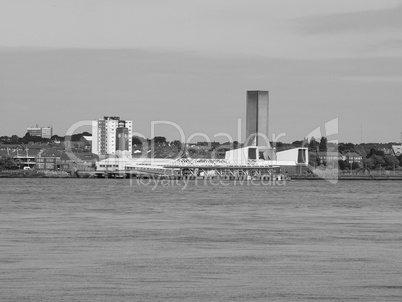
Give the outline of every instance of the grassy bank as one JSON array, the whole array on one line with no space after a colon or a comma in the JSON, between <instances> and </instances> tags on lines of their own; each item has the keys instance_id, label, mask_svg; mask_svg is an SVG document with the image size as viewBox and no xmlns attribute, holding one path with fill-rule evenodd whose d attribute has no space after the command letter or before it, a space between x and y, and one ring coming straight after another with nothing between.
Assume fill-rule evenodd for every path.
<instances>
[{"instance_id":1,"label":"grassy bank","mask_svg":"<svg viewBox=\"0 0 402 302\"><path fill-rule=\"evenodd\" d=\"M41 171L33 170L2 170L4 171L0 171L0 178L68 178L72 177L71 174L65 171L49 171L45 170Z\"/></svg>"}]
</instances>

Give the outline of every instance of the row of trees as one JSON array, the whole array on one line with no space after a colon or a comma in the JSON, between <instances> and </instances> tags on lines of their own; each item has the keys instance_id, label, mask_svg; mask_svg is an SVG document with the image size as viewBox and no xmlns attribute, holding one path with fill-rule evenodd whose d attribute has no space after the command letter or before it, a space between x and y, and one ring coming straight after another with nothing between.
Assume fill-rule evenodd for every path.
<instances>
[{"instance_id":1,"label":"row of trees","mask_svg":"<svg viewBox=\"0 0 402 302\"><path fill-rule=\"evenodd\" d=\"M388 154L387 154L382 150L371 148L368 154L363 159L363 160L362 164L364 168L371 169L381 169L383 168L389 170L396 168L398 168L398 166L402 166L402 155L396 156Z\"/></svg>"},{"instance_id":2,"label":"row of trees","mask_svg":"<svg viewBox=\"0 0 402 302\"><path fill-rule=\"evenodd\" d=\"M289 144L290 143L276 142L271 142L271 146L272 144L275 148L276 146L277 151L280 151L293 148L299 148L301 147L308 148L310 152L324 152L328 151L328 147L330 148L334 148L337 146L336 145L332 143L328 143L326 137L322 137L321 139L317 141L313 136L310 140L310 141L306 138L303 140L297 140Z\"/></svg>"},{"instance_id":3,"label":"row of trees","mask_svg":"<svg viewBox=\"0 0 402 302\"><path fill-rule=\"evenodd\" d=\"M320 154L317 152L336 151L342 154L346 154L349 152L355 153L361 156L362 158L361 162L348 161L344 160L339 160L338 165L339 169L343 170L348 169L382 169L391 170L402 166L402 155L394 155L392 149L392 145L396 145L396 143L380 144L363 144L341 143L338 144L328 143L326 138L322 137L319 142L313 138L312 138L308 144L304 142L304 146L308 146L310 156L309 160L309 164L313 166L325 165L327 164L320 159Z\"/></svg>"},{"instance_id":4,"label":"row of trees","mask_svg":"<svg viewBox=\"0 0 402 302\"><path fill-rule=\"evenodd\" d=\"M375 169L380 169L391 170L396 169L402 166L402 156L384 155L374 155L364 158L363 157L361 162L349 162L345 160L338 160L338 168L341 170L345 170L366 169L370 170ZM310 153L309 158L309 164L312 166L318 166L323 165L325 166L329 163L322 161L315 153Z\"/></svg>"},{"instance_id":5,"label":"row of trees","mask_svg":"<svg viewBox=\"0 0 402 302\"><path fill-rule=\"evenodd\" d=\"M18 161L15 161L14 159L10 157L6 157L2 158L0 156L0 170L5 170L5 169L9 170L14 169L19 169L21 165L22 164Z\"/></svg>"},{"instance_id":6,"label":"row of trees","mask_svg":"<svg viewBox=\"0 0 402 302\"><path fill-rule=\"evenodd\" d=\"M64 141L66 137L62 136L54 135L49 139L47 138L43 138L39 136L31 136L28 132L22 137L20 137L16 135L8 136L1 136L0 139L0 143L7 144L18 144L39 143L50 143L56 141ZM73 134L71 137L71 141L79 141L84 136L91 136L91 134L87 132L82 132L84 133Z\"/></svg>"},{"instance_id":7,"label":"row of trees","mask_svg":"<svg viewBox=\"0 0 402 302\"><path fill-rule=\"evenodd\" d=\"M224 158L226 151L237 148L241 145L236 141L231 143L229 142L224 143L214 142L203 142L185 143L178 140L168 142L165 137L158 136L151 139L147 139L133 136L133 150L139 150L143 152L149 152L149 156L168 158L184 157L197 158Z\"/></svg>"}]
</instances>

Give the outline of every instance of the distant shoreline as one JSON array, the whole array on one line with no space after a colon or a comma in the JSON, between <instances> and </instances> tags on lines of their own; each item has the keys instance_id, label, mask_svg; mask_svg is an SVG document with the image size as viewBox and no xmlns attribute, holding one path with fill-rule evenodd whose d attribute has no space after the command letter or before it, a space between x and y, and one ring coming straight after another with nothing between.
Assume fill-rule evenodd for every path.
<instances>
[{"instance_id":1,"label":"distant shoreline","mask_svg":"<svg viewBox=\"0 0 402 302\"><path fill-rule=\"evenodd\" d=\"M386 180L402 180L402 175L340 175L337 177L328 178L328 179L347 180L371 180L369 181L377 180L381 181ZM315 175L308 175L310 176L302 175L290 175L291 179L294 180L327 180L327 178L322 178Z\"/></svg>"},{"instance_id":2,"label":"distant shoreline","mask_svg":"<svg viewBox=\"0 0 402 302\"><path fill-rule=\"evenodd\" d=\"M46 170L40 171L32 170L34 171L24 170L2 170L4 171L0 171L0 178L74 178L74 177L70 171L70 173L66 171L54 171Z\"/></svg>"}]
</instances>

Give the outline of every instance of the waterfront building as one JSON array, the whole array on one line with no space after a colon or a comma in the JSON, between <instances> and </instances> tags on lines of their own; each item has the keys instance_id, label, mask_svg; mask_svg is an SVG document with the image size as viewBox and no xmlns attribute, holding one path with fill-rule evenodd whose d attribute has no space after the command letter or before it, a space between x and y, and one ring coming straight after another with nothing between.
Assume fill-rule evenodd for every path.
<instances>
[{"instance_id":1,"label":"waterfront building","mask_svg":"<svg viewBox=\"0 0 402 302\"><path fill-rule=\"evenodd\" d=\"M243 165L241 166L250 165L261 164L275 166L279 167L285 171L291 173L296 173L299 171L303 171L307 168L308 164L308 148L296 148L279 152L275 152L275 150L271 149L276 155L271 159L264 159L263 154L260 147L256 146L248 146L245 147L227 151L225 155L225 161L230 164L235 165ZM264 149L267 147L262 147Z\"/></svg>"},{"instance_id":2,"label":"waterfront building","mask_svg":"<svg viewBox=\"0 0 402 302\"><path fill-rule=\"evenodd\" d=\"M346 162L351 163L361 163L362 161L362 156L359 154L355 152L348 152L344 154Z\"/></svg>"},{"instance_id":3,"label":"waterfront building","mask_svg":"<svg viewBox=\"0 0 402 302\"><path fill-rule=\"evenodd\" d=\"M59 157L37 157L35 163L35 168L38 170L57 170L57 160L61 158Z\"/></svg>"},{"instance_id":4,"label":"waterfront building","mask_svg":"<svg viewBox=\"0 0 402 302\"><path fill-rule=\"evenodd\" d=\"M106 116L102 119L92 121L92 153L99 155L111 155L115 154L120 151L128 153L130 155L132 151L132 121L125 120L121 120L120 117L112 116Z\"/></svg>"},{"instance_id":5,"label":"waterfront building","mask_svg":"<svg viewBox=\"0 0 402 302\"><path fill-rule=\"evenodd\" d=\"M331 162L337 162L340 160L345 160L346 158L344 155L338 152L332 152L329 151L325 152L316 152L316 156L319 158L320 162L330 163Z\"/></svg>"}]
</instances>

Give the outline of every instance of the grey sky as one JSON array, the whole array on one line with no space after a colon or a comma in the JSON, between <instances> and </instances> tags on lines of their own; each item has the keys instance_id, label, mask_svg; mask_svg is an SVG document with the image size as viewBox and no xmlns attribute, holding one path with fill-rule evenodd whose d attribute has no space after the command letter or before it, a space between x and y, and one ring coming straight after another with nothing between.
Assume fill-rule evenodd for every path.
<instances>
[{"instance_id":1,"label":"grey sky","mask_svg":"<svg viewBox=\"0 0 402 302\"><path fill-rule=\"evenodd\" d=\"M339 118L341 141L360 142L362 124L364 141L386 142L399 140L402 124L401 114L402 72L402 1L326 1L320 0L310 1L107 1L0 1L0 99L3 107L15 114L2 115L0 135L25 134L26 127L38 124L43 126L52 125L58 134L63 134L71 124L79 120L94 119L107 115L117 115L134 121L134 130L149 136L151 120L170 120L180 125L188 135L197 132L204 132L211 136L216 133L227 132L237 139L237 118L245 118L245 90L259 89L270 91L271 114L270 127L275 134L286 132L285 142L300 139L332 118ZM175 131L161 126L157 133L175 139Z\"/></svg>"}]
</instances>

